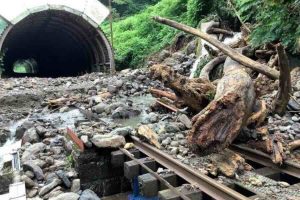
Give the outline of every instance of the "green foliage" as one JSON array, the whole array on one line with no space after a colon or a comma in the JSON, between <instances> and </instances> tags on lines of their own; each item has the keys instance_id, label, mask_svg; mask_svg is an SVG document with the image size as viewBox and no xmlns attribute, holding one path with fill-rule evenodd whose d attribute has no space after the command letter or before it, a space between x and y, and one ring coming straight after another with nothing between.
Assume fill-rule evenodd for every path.
<instances>
[{"instance_id":1,"label":"green foliage","mask_svg":"<svg viewBox=\"0 0 300 200\"><path fill-rule=\"evenodd\" d=\"M243 19L252 23L256 23L251 34L250 38L252 45L256 47L272 42L282 42L284 46L288 47L290 51L295 51L297 47L297 42L300 37L300 0L236 0L236 4L239 11Z\"/></svg>"},{"instance_id":2,"label":"green foliage","mask_svg":"<svg viewBox=\"0 0 300 200\"><path fill-rule=\"evenodd\" d=\"M192 26L196 26L200 20L210 13L215 13L224 16L229 16L225 0L213 0L209 1L203 0L161 0L156 4L148 7L139 13L121 20L114 22L113 26L114 36L114 44L116 56L116 63L119 69L127 68L128 67L135 68L139 67L148 56L158 51L164 47L171 44L172 40L178 31L169 27L157 23L152 20L151 17L158 16L166 17ZM109 37L110 31L108 23L107 23L102 26L104 31ZM137 2L132 0L117 0L120 4L122 3Z\"/></svg>"}]
</instances>

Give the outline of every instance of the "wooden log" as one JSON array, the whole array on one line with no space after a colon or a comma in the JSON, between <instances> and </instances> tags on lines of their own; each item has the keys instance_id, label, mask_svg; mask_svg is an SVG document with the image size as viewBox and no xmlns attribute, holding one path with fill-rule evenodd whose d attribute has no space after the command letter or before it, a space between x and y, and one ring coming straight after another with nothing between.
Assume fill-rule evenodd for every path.
<instances>
[{"instance_id":1,"label":"wooden log","mask_svg":"<svg viewBox=\"0 0 300 200\"><path fill-rule=\"evenodd\" d=\"M229 31L224 29L212 27L208 29L207 32L209 34L222 34L232 36L234 35L232 31Z\"/></svg>"},{"instance_id":2,"label":"wooden log","mask_svg":"<svg viewBox=\"0 0 300 200\"><path fill-rule=\"evenodd\" d=\"M243 66L230 58L227 58L224 67L224 75L218 84L214 100L198 114L193 119L193 126L189 133L187 138L190 144L197 144L200 149L209 152L215 152L227 147L228 145L232 143L239 133L242 127L247 124L247 121L252 111L255 100L255 95L254 88L251 77L249 75L245 70Z\"/></svg>"},{"instance_id":3,"label":"wooden log","mask_svg":"<svg viewBox=\"0 0 300 200\"><path fill-rule=\"evenodd\" d=\"M300 148L300 140L296 140L292 142L291 141L288 145L291 152L292 151L296 149Z\"/></svg>"},{"instance_id":4,"label":"wooden log","mask_svg":"<svg viewBox=\"0 0 300 200\"><path fill-rule=\"evenodd\" d=\"M188 106L195 111L198 112L208 105L208 104L213 98L215 94L216 88L211 82L205 79L196 78L194 79L190 79L186 77L174 72L173 68L163 65L153 65L150 69L150 74L153 78L161 81L167 87L171 88L175 93L178 98L178 101L182 101Z\"/></svg>"},{"instance_id":5,"label":"wooden log","mask_svg":"<svg viewBox=\"0 0 300 200\"><path fill-rule=\"evenodd\" d=\"M289 64L288 58L285 51L283 46L280 44L277 46L278 60L280 70L279 85L279 87L278 92L276 96L275 100L273 104L273 108L274 112L280 115L282 115L285 113L288 102L289 102L291 90L292 90L291 83L291 78Z\"/></svg>"},{"instance_id":6,"label":"wooden log","mask_svg":"<svg viewBox=\"0 0 300 200\"><path fill-rule=\"evenodd\" d=\"M202 69L200 73L199 79L200 78L201 78L209 80L209 76L210 72L214 69L214 67L226 61L227 56L223 56L225 55L221 56L215 58L206 64Z\"/></svg>"},{"instance_id":7,"label":"wooden log","mask_svg":"<svg viewBox=\"0 0 300 200\"><path fill-rule=\"evenodd\" d=\"M150 92L153 96L161 98L159 97L165 97L169 99L174 101L178 99L177 98L175 94L170 92L165 91L153 88L150 88Z\"/></svg>"},{"instance_id":8,"label":"wooden log","mask_svg":"<svg viewBox=\"0 0 300 200\"><path fill-rule=\"evenodd\" d=\"M199 30L177 22L175 21L160 17L154 17L153 19L158 22L172 27L197 36L205 40L213 45L219 49L226 55L232 58L232 59L253 70L263 74L272 79L278 79L279 77L279 72L276 70L268 67L268 66L255 61L243 55L237 51L224 44L211 36Z\"/></svg>"}]
</instances>

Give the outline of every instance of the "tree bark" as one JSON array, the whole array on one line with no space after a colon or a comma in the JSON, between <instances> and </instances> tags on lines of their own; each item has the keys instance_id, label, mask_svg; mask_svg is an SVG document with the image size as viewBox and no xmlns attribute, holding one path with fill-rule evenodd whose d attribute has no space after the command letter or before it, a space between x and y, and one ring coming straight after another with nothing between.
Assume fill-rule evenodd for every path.
<instances>
[{"instance_id":1,"label":"tree bark","mask_svg":"<svg viewBox=\"0 0 300 200\"><path fill-rule=\"evenodd\" d=\"M219 49L225 54L234 60L251 69L258 72L263 74L272 79L278 79L279 77L279 73L277 70L270 68L266 65L257 62L243 55L237 51L224 44L211 36L199 30L177 22L167 19L160 17L154 17L154 20L158 22L175 28L181 30L199 37L205 40L213 45Z\"/></svg>"},{"instance_id":2,"label":"tree bark","mask_svg":"<svg viewBox=\"0 0 300 200\"><path fill-rule=\"evenodd\" d=\"M226 61L227 56L223 56L225 55L221 56L215 58L208 63L202 68L199 78L201 78L209 80L209 76L210 72L214 69L214 67Z\"/></svg>"},{"instance_id":3,"label":"tree bark","mask_svg":"<svg viewBox=\"0 0 300 200\"><path fill-rule=\"evenodd\" d=\"M195 111L198 112L208 105L208 103L212 100L216 90L216 87L208 80L199 78L191 79L174 72L173 68L163 65L155 65L150 68L152 77L161 81L167 87L171 88L175 93L179 101L183 101L186 105Z\"/></svg>"},{"instance_id":4,"label":"tree bark","mask_svg":"<svg viewBox=\"0 0 300 200\"><path fill-rule=\"evenodd\" d=\"M280 115L282 115L285 113L288 102L289 102L291 90L292 90L291 85L291 78L289 64L288 58L285 51L283 46L280 43L277 47L278 58L278 62L280 71L279 84L279 88L274 102L273 107L274 112Z\"/></svg>"},{"instance_id":5,"label":"tree bark","mask_svg":"<svg viewBox=\"0 0 300 200\"><path fill-rule=\"evenodd\" d=\"M234 35L232 31L229 31L224 29L212 27L208 29L207 32L209 34L222 34L232 36Z\"/></svg>"},{"instance_id":6,"label":"tree bark","mask_svg":"<svg viewBox=\"0 0 300 200\"><path fill-rule=\"evenodd\" d=\"M151 88L150 91L151 94L156 97L165 97L169 99L174 101L178 99L177 98L175 94L170 92L159 90L160 89Z\"/></svg>"},{"instance_id":7,"label":"tree bark","mask_svg":"<svg viewBox=\"0 0 300 200\"><path fill-rule=\"evenodd\" d=\"M227 58L224 67L224 75L218 84L214 100L198 114L193 119L193 126L188 135L188 142L193 145L196 144L201 150L205 150L208 152L214 152L219 151L232 143L239 133L242 127L247 124L247 121L252 111L255 100L255 95L254 88L251 77L249 75L243 68L243 66L230 58Z\"/></svg>"}]
</instances>

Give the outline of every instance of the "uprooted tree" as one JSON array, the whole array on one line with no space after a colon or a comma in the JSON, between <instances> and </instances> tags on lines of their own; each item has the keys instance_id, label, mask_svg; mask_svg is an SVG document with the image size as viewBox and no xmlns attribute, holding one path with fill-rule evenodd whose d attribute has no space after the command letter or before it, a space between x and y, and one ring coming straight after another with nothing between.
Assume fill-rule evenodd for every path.
<instances>
[{"instance_id":1,"label":"uprooted tree","mask_svg":"<svg viewBox=\"0 0 300 200\"><path fill-rule=\"evenodd\" d=\"M279 60L279 66L280 72L266 65L253 60L246 56L244 52L250 52L248 47L234 49L222 43L222 42L199 30L161 17L153 17L156 21L202 38L220 50L218 56L206 65L201 72L199 78L190 79L174 72L171 67L162 65L155 65L151 67L151 73L154 78L158 79L174 91L176 96L175 100L183 102L187 106L198 113L192 119L193 125L188 134L188 140L191 144L195 144L203 150L207 150L211 152L219 151L229 146L238 135L243 127L255 123L260 124L265 118L267 113L265 103L256 100L254 85L249 72L254 72L262 74L271 79L279 79L281 89L279 89L274 105L274 111L280 114L284 113L289 97L287 92L281 88L291 88L290 76L287 59L282 46L278 45L277 49ZM224 62L223 77L218 81L216 87L209 79L209 74L215 65ZM273 162L282 163L282 159L278 158ZM262 51L256 51L257 54L269 53ZM274 156L281 156L280 151ZM257 104L260 108L257 111ZM276 149L277 142L273 149ZM269 140L276 142L279 140ZM211 98L212 94L215 97Z\"/></svg>"}]
</instances>

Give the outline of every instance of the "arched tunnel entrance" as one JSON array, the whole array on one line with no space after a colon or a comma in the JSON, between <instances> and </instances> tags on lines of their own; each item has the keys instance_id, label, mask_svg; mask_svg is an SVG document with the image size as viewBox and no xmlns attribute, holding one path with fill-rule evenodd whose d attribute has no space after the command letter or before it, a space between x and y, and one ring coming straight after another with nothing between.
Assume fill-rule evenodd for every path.
<instances>
[{"instance_id":1,"label":"arched tunnel entrance","mask_svg":"<svg viewBox=\"0 0 300 200\"><path fill-rule=\"evenodd\" d=\"M70 76L76 76L88 72L101 71L108 70L114 67L113 56L112 50L107 39L101 30L96 28L81 16L62 10L46 10L31 14L26 17L14 25L10 26L0 40L1 51L5 52L4 61L4 70L3 75L8 77L21 75L13 71L13 65L19 60L27 60L31 59L35 60L37 64L37 68L36 72L33 76L47 77Z\"/></svg>"}]
</instances>

